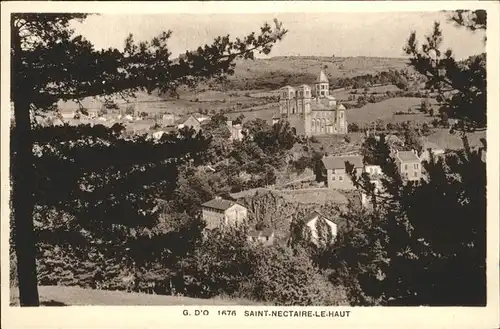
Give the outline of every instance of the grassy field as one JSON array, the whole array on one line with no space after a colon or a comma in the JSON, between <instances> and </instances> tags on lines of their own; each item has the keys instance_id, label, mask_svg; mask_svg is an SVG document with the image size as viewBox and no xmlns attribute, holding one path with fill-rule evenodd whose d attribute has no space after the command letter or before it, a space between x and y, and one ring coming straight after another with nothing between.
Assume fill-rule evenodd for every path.
<instances>
[{"instance_id":1,"label":"grassy field","mask_svg":"<svg viewBox=\"0 0 500 329\"><path fill-rule=\"evenodd\" d=\"M407 97L396 97L376 103L369 103L360 108L355 108L347 110L347 119L349 123L365 124L373 122L379 119L387 123L392 121L392 123L410 121L425 122L429 122L433 120L433 118L427 115L417 111L417 109L421 104L421 98ZM409 114L395 115L396 112L401 111L406 112L410 107L415 114Z\"/></svg>"},{"instance_id":2,"label":"grassy field","mask_svg":"<svg viewBox=\"0 0 500 329\"><path fill-rule=\"evenodd\" d=\"M364 94L364 88L357 89L346 89L342 88L342 89L333 90L331 93L337 100L342 101L347 101L351 95L358 97ZM386 85L380 86L370 87L367 93L368 96L373 95L383 95L388 91L395 92L401 90L394 85ZM356 95L351 93L356 90Z\"/></svg>"},{"instance_id":3,"label":"grassy field","mask_svg":"<svg viewBox=\"0 0 500 329\"><path fill-rule=\"evenodd\" d=\"M440 129L435 132L427 137L428 140L438 145L444 149L448 149L455 150L463 148L463 142L458 134L450 134L449 129ZM482 138L486 138L486 131L479 131L467 134L468 140L471 147L477 147L482 146L480 139Z\"/></svg>"},{"instance_id":4,"label":"grassy field","mask_svg":"<svg viewBox=\"0 0 500 329\"><path fill-rule=\"evenodd\" d=\"M40 286L39 290L41 306L75 306L94 305L98 306L111 305L132 305L136 306L199 305L256 305L257 303L248 300L219 298L207 299L200 299L184 297L168 296L134 293L130 293L118 291L111 291L87 289L76 287L52 286ZM10 304L14 306L19 305L18 290L14 287L11 292Z\"/></svg>"}]
</instances>

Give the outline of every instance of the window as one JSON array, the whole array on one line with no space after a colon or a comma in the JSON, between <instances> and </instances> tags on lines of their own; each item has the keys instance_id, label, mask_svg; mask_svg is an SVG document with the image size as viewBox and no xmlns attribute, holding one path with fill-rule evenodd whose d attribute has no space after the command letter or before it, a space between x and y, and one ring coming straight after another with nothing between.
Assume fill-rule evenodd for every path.
<instances>
[{"instance_id":1,"label":"window","mask_svg":"<svg viewBox=\"0 0 500 329\"><path fill-rule=\"evenodd\" d=\"M417 177L417 172L415 170L414 175L414 177Z\"/></svg>"},{"instance_id":2,"label":"window","mask_svg":"<svg viewBox=\"0 0 500 329\"><path fill-rule=\"evenodd\" d=\"M334 180L335 182L336 178L333 174L332 179L333 182Z\"/></svg>"},{"instance_id":3,"label":"window","mask_svg":"<svg viewBox=\"0 0 500 329\"><path fill-rule=\"evenodd\" d=\"M419 165L418 164L414 164L414 169L418 169L419 167Z\"/></svg>"},{"instance_id":4,"label":"window","mask_svg":"<svg viewBox=\"0 0 500 329\"><path fill-rule=\"evenodd\" d=\"M341 176L339 176L339 180L342 181L343 179L343 177Z\"/></svg>"},{"instance_id":5,"label":"window","mask_svg":"<svg viewBox=\"0 0 500 329\"><path fill-rule=\"evenodd\" d=\"M404 166L405 172L408 168L407 164L406 163Z\"/></svg>"}]
</instances>

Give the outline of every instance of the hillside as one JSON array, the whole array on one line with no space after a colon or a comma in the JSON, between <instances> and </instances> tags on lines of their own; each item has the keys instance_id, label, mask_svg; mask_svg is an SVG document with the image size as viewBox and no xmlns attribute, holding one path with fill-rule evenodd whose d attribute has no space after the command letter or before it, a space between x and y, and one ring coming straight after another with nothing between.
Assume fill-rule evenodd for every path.
<instances>
[{"instance_id":1,"label":"hillside","mask_svg":"<svg viewBox=\"0 0 500 329\"><path fill-rule=\"evenodd\" d=\"M210 299L200 299L184 297L156 295L137 293L130 293L119 291L112 291L88 289L77 287L53 286L39 286L40 301L42 306L73 306L96 305L128 305L139 306L196 305L244 305L253 304L253 302L238 300L227 300L218 298ZM11 292L10 305L19 305L18 291L17 288L11 288Z\"/></svg>"},{"instance_id":2,"label":"hillside","mask_svg":"<svg viewBox=\"0 0 500 329\"><path fill-rule=\"evenodd\" d=\"M305 83L309 84L313 83L322 68L325 73L331 79L330 83L334 84L336 78L346 77L350 77L392 70L410 69L405 58L353 57L312 57L286 56L284 57L273 57L269 59L243 60L236 61L235 74L229 79L231 88L236 89L274 89L288 84L293 85Z\"/></svg>"},{"instance_id":3,"label":"hillside","mask_svg":"<svg viewBox=\"0 0 500 329\"><path fill-rule=\"evenodd\" d=\"M321 68L329 77L331 86L335 85L336 79L363 75L392 70L407 70L408 66L404 58L351 57L347 58L333 57L294 57L274 57L269 59L241 60L236 61L235 72L224 85L207 84L199 86L196 90L179 89L179 98L159 95L151 95L141 92L137 93L137 98L131 99L129 103L118 97L114 101L123 112L127 108L132 108L138 113L145 112L152 116L161 113L172 113L179 116L202 111L208 114L212 114L222 110L233 112L227 115L233 119L243 112L248 119L259 117L269 121L276 111L277 89L286 85L313 84ZM103 101L89 98L81 101L82 105L89 110L97 111L103 107ZM57 103L62 112L71 112L79 108L77 103L70 101ZM338 89L332 93L337 98L344 101L350 96L349 91ZM395 86L374 87L371 93L385 92L391 88L398 90ZM154 122L134 122L135 125L151 126ZM359 120L349 120L354 123Z\"/></svg>"},{"instance_id":4,"label":"hillside","mask_svg":"<svg viewBox=\"0 0 500 329\"><path fill-rule=\"evenodd\" d=\"M347 110L347 116L349 123L364 124L373 122L377 120L381 120L386 123L390 122L394 123L399 122L411 121L426 122L430 122L434 118L417 111L417 108L421 105L422 98L410 97L397 97L395 98L389 99L376 103L369 103L360 108L355 108ZM406 111L411 108L414 114L401 114L397 115L395 112ZM435 104L435 100L431 100L431 104Z\"/></svg>"}]
</instances>

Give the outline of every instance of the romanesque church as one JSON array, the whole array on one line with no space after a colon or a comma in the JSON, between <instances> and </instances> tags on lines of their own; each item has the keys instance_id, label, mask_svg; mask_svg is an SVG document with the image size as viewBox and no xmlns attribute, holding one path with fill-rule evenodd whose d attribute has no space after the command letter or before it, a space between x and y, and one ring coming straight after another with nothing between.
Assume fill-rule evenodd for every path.
<instances>
[{"instance_id":1,"label":"romanesque church","mask_svg":"<svg viewBox=\"0 0 500 329\"><path fill-rule=\"evenodd\" d=\"M313 88L305 84L294 88L290 86L280 88L279 113L273 119L274 122L280 119L284 119L290 122L291 125L296 128L297 134L302 134L306 136L313 136L331 134L347 134L346 108L342 104L338 104L335 98L329 95L329 81L322 70L319 76L315 83Z\"/></svg>"}]
</instances>

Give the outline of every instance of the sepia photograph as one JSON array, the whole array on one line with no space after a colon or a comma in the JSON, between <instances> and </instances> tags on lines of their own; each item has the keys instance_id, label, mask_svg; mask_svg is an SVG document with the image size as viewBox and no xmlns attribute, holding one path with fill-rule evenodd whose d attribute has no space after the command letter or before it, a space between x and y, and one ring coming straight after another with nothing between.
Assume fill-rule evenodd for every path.
<instances>
[{"instance_id":1,"label":"sepia photograph","mask_svg":"<svg viewBox=\"0 0 500 329\"><path fill-rule=\"evenodd\" d=\"M10 47L10 108L2 116L2 133L9 151L2 149L2 172L7 181L2 186L2 220L8 228L8 261L2 258L2 272L8 272L8 283L2 279L2 288L9 290L8 306L208 306L283 307L306 306L322 307L327 317L347 318L355 306L487 307L487 125L487 49L490 17L487 9L460 9L458 3L455 9L424 11L295 12L272 10L266 13L164 12L10 11L10 41L2 40L2 58Z\"/></svg>"}]
</instances>

